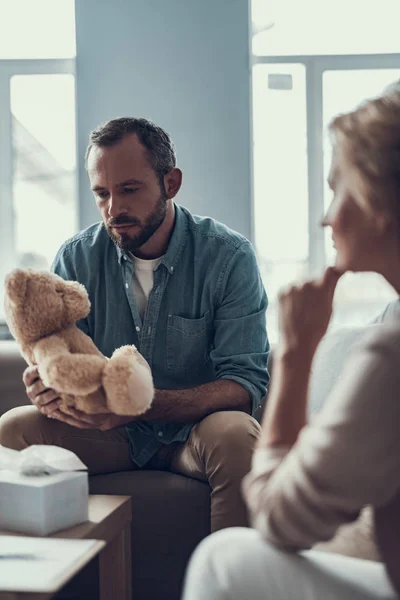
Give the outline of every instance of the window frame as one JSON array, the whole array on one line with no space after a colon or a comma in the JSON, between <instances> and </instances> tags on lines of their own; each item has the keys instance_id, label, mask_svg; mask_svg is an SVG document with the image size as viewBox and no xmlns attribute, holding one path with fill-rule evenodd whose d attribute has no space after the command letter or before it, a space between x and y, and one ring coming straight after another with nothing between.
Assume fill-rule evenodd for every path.
<instances>
[{"instance_id":1,"label":"window frame","mask_svg":"<svg viewBox=\"0 0 400 600\"><path fill-rule=\"evenodd\" d=\"M320 224L325 212L324 201L324 153L323 142L324 138L323 123L323 76L325 71L330 71L384 69L400 69L400 53L396 54L330 55L252 56L252 68L259 64L301 64L305 66L306 88L306 126L308 169L308 273L309 277L316 277L322 272L326 265L325 238L324 231ZM255 209L255 199L253 196L252 209L254 215ZM252 132L255 126L252 122Z\"/></svg>"},{"instance_id":2,"label":"window frame","mask_svg":"<svg viewBox=\"0 0 400 600\"><path fill-rule=\"evenodd\" d=\"M0 256L2 257L0 265L0 279L3 285L5 275L15 267L16 261L13 198L13 157L12 134L12 120L10 90L12 77L19 75L72 74L76 79L76 58L66 59L0 59L0 187ZM77 198L77 177L75 194Z\"/></svg>"}]
</instances>

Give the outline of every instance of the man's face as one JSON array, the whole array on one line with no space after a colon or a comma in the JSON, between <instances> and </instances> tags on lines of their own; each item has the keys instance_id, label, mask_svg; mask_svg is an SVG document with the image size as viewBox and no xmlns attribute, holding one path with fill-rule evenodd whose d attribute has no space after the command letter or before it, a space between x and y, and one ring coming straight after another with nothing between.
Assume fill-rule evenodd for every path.
<instances>
[{"instance_id":1,"label":"man's face","mask_svg":"<svg viewBox=\"0 0 400 600\"><path fill-rule=\"evenodd\" d=\"M121 142L109 147L101 147L93 146L90 151L88 159L88 171L91 187L104 223L110 236L116 244L126 252L134 252L148 241L163 222L167 211L167 200L164 185L160 185L159 179L149 163L145 147L141 144L136 135L132 134L125 137Z\"/></svg>"}]
</instances>

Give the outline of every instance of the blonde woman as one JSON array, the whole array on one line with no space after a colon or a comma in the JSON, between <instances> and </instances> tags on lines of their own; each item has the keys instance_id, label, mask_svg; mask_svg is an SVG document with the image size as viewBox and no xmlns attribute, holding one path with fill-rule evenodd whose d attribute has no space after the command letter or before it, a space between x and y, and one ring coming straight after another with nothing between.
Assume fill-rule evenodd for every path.
<instances>
[{"instance_id":1,"label":"blonde woman","mask_svg":"<svg viewBox=\"0 0 400 600\"><path fill-rule=\"evenodd\" d=\"M311 363L317 347L328 327L336 284L342 273L349 271L373 271L382 274L400 295L400 84L395 84L380 97L366 102L350 113L338 116L330 126L334 148L329 182L333 192L333 200L322 225L331 227L333 241L337 249L336 268L328 268L321 279L290 288L280 296L280 339L274 362L274 372L260 441L254 455L252 469L244 481L243 490L252 519L254 530L235 528L210 536L195 553L188 571L184 596L185 600L336 600L394 599L399 597L400 545L400 315L398 310L389 322L371 328L349 357L341 377L320 414L310 424L306 424L307 394ZM364 506L373 506L376 538L385 563L378 563L309 550L315 543L331 539L339 526L355 520Z\"/></svg>"}]
</instances>

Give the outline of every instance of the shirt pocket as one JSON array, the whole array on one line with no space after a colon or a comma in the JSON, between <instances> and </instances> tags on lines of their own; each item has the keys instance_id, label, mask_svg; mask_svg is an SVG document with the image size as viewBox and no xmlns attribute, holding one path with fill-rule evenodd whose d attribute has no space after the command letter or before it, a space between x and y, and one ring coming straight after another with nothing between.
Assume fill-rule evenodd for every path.
<instances>
[{"instance_id":1,"label":"shirt pocket","mask_svg":"<svg viewBox=\"0 0 400 600\"><path fill-rule=\"evenodd\" d=\"M175 315L168 315L166 356L167 358L167 366L169 370L177 372L188 372L192 373L202 370L205 364L209 359L211 339L210 338L210 326L209 311L203 317L196 319L191 319L185 318Z\"/></svg>"}]
</instances>

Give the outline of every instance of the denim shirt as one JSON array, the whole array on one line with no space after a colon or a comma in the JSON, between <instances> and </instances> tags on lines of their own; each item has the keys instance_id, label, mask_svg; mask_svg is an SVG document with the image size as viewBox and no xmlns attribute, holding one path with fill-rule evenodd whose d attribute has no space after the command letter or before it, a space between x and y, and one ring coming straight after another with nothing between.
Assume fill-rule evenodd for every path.
<instances>
[{"instance_id":1,"label":"denim shirt","mask_svg":"<svg viewBox=\"0 0 400 600\"><path fill-rule=\"evenodd\" d=\"M267 299L251 244L243 237L213 219L194 216L185 208L175 205L176 213L174 229L166 253L154 272L154 282L143 321L140 317L133 290L134 260L113 243L102 223L92 225L66 242L57 253L52 270L65 279L80 281L87 289L91 304L90 315L77 323L79 327L90 336L101 352L108 357L120 346L134 344L149 363L156 389L179 389L190 388L220 379L229 379L238 382L248 391L254 412L265 394L268 382L267 361L269 350L265 318ZM127 425L131 456L136 465L142 466L155 454L162 444L186 441L194 423L165 423L140 420Z\"/></svg>"}]
</instances>

